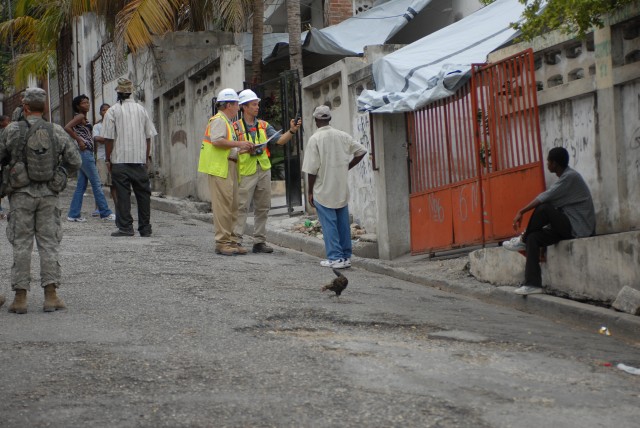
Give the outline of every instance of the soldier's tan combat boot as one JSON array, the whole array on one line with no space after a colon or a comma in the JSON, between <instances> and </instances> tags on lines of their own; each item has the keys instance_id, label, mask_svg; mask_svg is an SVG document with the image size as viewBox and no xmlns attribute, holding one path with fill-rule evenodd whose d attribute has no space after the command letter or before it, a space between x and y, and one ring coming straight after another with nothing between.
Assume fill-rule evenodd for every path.
<instances>
[{"instance_id":1,"label":"soldier's tan combat boot","mask_svg":"<svg viewBox=\"0 0 640 428\"><path fill-rule=\"evenodd\" d=\"M65 309L66 307L63 301L57 296L56 292L56 288L55 284L47 284L44 289L45 299L43 307L44 312L51 312L62 309Z\"/></svg>"},{"instance_id":2,"label":"soldier's tan combat boot","mask_svg":"<svg viewBox=\"0 0 640 428\"><path fill-rule=\"evenodd\" d=\"M27 313L27 290L21 289L15 290L15 295L14 300L10 306L8 310L10 313L23 314Z\"/></svg>"}]
</instances>

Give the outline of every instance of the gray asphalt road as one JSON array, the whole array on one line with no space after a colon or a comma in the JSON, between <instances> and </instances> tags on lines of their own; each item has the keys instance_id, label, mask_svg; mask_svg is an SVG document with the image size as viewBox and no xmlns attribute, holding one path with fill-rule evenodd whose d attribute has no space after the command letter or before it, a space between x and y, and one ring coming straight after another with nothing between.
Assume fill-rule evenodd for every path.
<instances>
[{"instance_id":1,"label":"gray asphalt road","mask_svg":"<svg viewBox=\"0 0 640 428\"><path fill-rule=\"evenodd\" d=\"M640 378L603 364L622 362L640 368L640 349L615 338L577 330L545 319L353 268L346 271L350 284L340 300L319 289L334 277L330 270L320 267L316 258L279 247L274 254L227 257L214 255L212 225L156 211L152 212L153 238L112 238L113 225L92 218L85 224L65 222L62 256L64 283L60 292L69 310L43 314L43 295L38 285L37 252L34 256L34 285L29 296L29 314L16 315L0 310L0 426L105 427L334 426L507 427L635 427L640 416ZM9 297L10 247L3 233L0 242L3 293ZM85 200L85 212L91 212L91 198ZM66 214L69 194L61 202Z\"/></svg>"}]
</instances>

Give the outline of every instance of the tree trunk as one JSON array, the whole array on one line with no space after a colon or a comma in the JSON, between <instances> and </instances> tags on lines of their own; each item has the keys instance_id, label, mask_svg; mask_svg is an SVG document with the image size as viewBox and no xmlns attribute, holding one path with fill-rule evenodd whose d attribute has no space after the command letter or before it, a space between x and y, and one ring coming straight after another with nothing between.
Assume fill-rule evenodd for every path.
<instances>
[{"instance_id":1,"label":"tree trunk","mask_svg":"<svg viewBox=\"0 0 640 428\"><path fill-rule=\"evenodd\" d=\"M254 0L253 22L252 27L252 83L255 84L262 82L262 59L263 45L264 23L264 0Z\"/></svg>"},{"instance_id":2,"label":"tree trunk","mask_svg":"<svg viewBox=\"0 0 640 428\"><path fill-rule=\"evenodd\" d=\"M300 4L300 0L287 0L287 15L288 21L289 43L290 67L293 70L297 70L300 78L304 76L303 71L302 54L301 31Z\"/></svg>"}]
</instances>

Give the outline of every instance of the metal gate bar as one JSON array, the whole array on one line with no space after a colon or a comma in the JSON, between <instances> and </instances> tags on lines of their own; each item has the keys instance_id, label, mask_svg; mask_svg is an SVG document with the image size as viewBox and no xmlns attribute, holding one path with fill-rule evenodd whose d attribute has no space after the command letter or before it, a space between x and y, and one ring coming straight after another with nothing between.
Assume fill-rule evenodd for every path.
<instances>
[{"instance_id":1,"label":"metal gate bar","mask_svg":"<svg viewBox=\"0 0 640 428\"><path fill-rule=\"evenodd\" d=\"M410 201L411 223L411 245L413 253L429 252L494 241L511 236L510 220L518 208L525 204L544 188L544 181L532 50L528 50L494 64L473 66L472 79L451 97L437 101L423 109L408 114Z\"/></svg>"},{"instance_id":2,"label":"metal gate bar","mask_svg":"<svg viewBox=\"0 0 640 428\"><path fill-rule=\"evenodd\" d=\"M256 85L251 85L245 82L245 87L254 90L261 99L261 116L265 113L265 94L270 90L277 90L280 100L281 111L278 120L269 119L270 123L279 125L285 132L291 119L295 118L297 114L301 113L302 99L300 79L296 70L290 70L282 73L276 78ZM272 206L273 209L286 208L289 215L302 211L302 180L300 162L300 154L302 146L302 128L297 135L293 137L290 143L282 147L284 154L284 173L286 193L284 206Z\"/></svg>"}]
</instances>

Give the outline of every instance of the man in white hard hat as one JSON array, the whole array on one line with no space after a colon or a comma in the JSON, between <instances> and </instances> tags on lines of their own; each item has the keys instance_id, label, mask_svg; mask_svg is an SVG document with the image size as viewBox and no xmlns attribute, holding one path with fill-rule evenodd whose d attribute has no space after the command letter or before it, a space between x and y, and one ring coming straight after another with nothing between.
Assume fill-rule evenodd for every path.
<instances>
[{"instance_id":1,"label":"man in white hard hat","mask_svg":"<svg viewBox=\"0 0 640 428\"><path fill-rule=\"evenodd\" d=\"M235 235L241 239L244 232L248 210L253 200L254 216L253 253L272 253L274 249L266 244L266 223L271 204L271 166L268 149L264 146L249 153L243 153L239 155L239 170L241 178L239 185L239 212L234 228ZM254 145L263 144L273 137L277 138L276 144L283 145L289 142L298 131L301 125L301 120L290 119L290 128L278 138L276 129L267 122L257 119L260 99L254 91L247 89L239 93L239 102L242 113L242 118L232 124L238 140L250 141Z\"/></svg>"},{"instance_id":2,"label":"man in white hard hat","mask_svg":"<svg viewBox=\"0 0 640 428\"><path fill-rule=\"evenodd\" d=\"M228 88L219 92L216 101L217 113L209 119L202 142L198 167L198 171L208 175L214 224L215 228L215 253L229 256L238 254L242 255L248 253L239 243L238 239L233 232L233 228L238 212L238 171L237 166L239 151L252 151L253 144L247 141L238 141L231 122L237 115L239 110L238 95L235 90Z\"/></svg>"}]
</instances>

